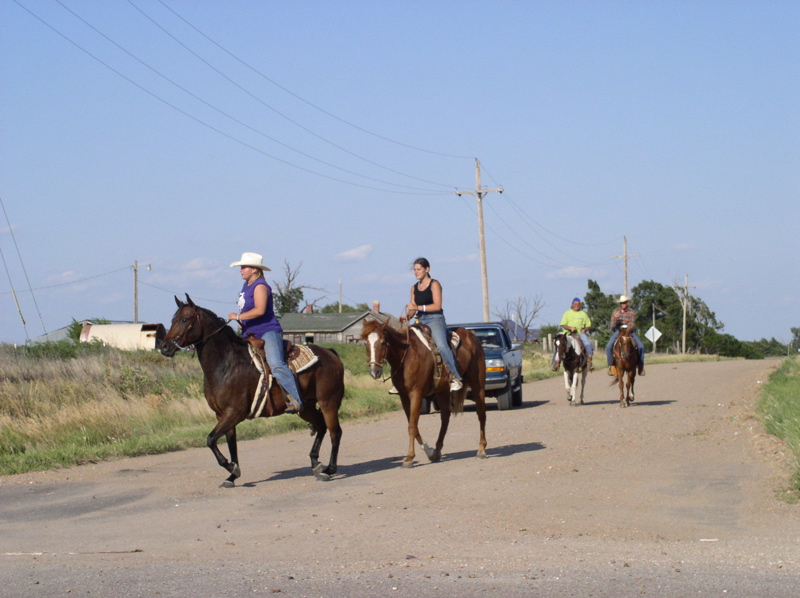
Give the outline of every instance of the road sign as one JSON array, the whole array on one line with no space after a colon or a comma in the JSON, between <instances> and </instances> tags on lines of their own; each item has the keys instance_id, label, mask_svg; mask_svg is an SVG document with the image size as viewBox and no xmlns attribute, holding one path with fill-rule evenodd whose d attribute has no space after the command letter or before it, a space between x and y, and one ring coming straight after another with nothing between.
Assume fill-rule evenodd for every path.
<instances>
[{"instance_id":1,"label":"road sign","mask_svg":"<svg viewBox=\"0 0 800 598\"><path fill-rule=\"evenodd\" d=\"M661 332L652 325L645 334L645 337L654 343L662 336Z\"/></svg>"}]
</instances>

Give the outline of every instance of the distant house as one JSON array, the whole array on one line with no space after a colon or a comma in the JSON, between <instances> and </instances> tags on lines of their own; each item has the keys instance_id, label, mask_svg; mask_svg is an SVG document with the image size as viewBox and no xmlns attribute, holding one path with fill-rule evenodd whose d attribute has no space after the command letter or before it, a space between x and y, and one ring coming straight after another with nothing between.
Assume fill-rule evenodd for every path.
<instances>
[{"instance_id":1,"label":"distant house","mask_svg":"<svg viewBox=\"0 0 800 598\"><path fill-rule=\"evenodd\" d=\"M124 350L155 350L162 339L166 336L166 331L163 325L159 323L115 324L94 324L88 323L81 329L80 342L100 341L105 344Z\"/></svg>"},{"instance_id":2,"label":"distant house","mask_svg":"<svg viewBox=\"0 0 800 598\"><path fill-rule=\"evenodd\" d=\"M390 319L392 326L399 327L399 321L394 316L378 311L365 311L363 312L326 313L288 313L281 316L280 321L284 338L296 344L321 343L353 343L359 341L364 322L367 318L384 322Z\"/></svg>"}]
</instances>

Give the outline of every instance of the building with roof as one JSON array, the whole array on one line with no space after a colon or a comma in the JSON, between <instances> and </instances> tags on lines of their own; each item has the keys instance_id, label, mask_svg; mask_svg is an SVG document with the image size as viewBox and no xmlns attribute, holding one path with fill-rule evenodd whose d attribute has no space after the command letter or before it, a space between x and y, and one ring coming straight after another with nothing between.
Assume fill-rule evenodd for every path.
<instances>
[{"instance_id":1,"label":"building with roof","mask_svg":"<svg viewBox=\"0 0 800 598\"><path fill-rule=\"evenodd\" d=\"M362 312L323 313L291 313L283 314L280 318L280 323L283 330L283 338L289 340L295 344L324 343L354 343L359 341L364 322L368 318L374 319L380 322L390 321L391 325L399 328L399 321L392 315L378 311L364 311Z\"/></svg>"}]
</instances>

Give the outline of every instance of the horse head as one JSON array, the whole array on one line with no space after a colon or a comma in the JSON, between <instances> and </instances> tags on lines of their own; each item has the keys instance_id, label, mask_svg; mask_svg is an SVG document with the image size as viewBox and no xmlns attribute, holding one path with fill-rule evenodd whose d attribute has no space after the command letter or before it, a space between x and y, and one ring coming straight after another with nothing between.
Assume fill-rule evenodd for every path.
<instances>
[{"instance_id":1,"label":"horse head","mask_svg":"<svg viewBox=\"0 0 800 598\"><path fill-rule=\"evenodd\" d=\"M381 323L373 319L365 321L362 330L361 338L365 343L370 375L378 381L381 377L388 353L386 333L388 325L388 321Z\"/></svg>"},{"instance_id":2,"label":"horse head","mask_svg":"<svg viewBox=\"0 0 800 598\"><path fill-rule=\"evenodd\" d=\"M566 356L567 348L568 348L567 335L564 333L560 333L555 336L554 340L555 350L555 356L554 369L558 368L559 364L563 362Z\"/></svg>"},{"instance_id":3,"label":"horse head","mask_svg":"<svg viewBox=\"0 0 800 598\"><path fill-rule=\"evenodd\" d=\"M172 357L178 349L189 347L203 338L203 332L201 320L201 309L194 304L190 297L186 294L186 302L181 301L176 295L175 299L178 309L172 319L171 327L161 342L160 347L161 354L168 357Z\"/></svg>"}]
</instances>

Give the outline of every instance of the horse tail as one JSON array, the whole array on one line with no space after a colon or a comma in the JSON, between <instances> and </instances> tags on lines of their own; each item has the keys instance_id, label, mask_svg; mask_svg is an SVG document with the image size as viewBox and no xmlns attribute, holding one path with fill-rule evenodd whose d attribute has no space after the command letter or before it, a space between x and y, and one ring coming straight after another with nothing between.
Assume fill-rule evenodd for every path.
<instances>
[{"instance_id":1,"label":"horse tail","mask_svg":"<svg viewBox=\"0 0 800 598\"><path fill-rule=\"evenodd\" d=\"M451 414L455 416L462 412L463 412L463 408L466 394L466 387L459 391L450 394L450 406Z\"/></svg>"}]
</instances>

